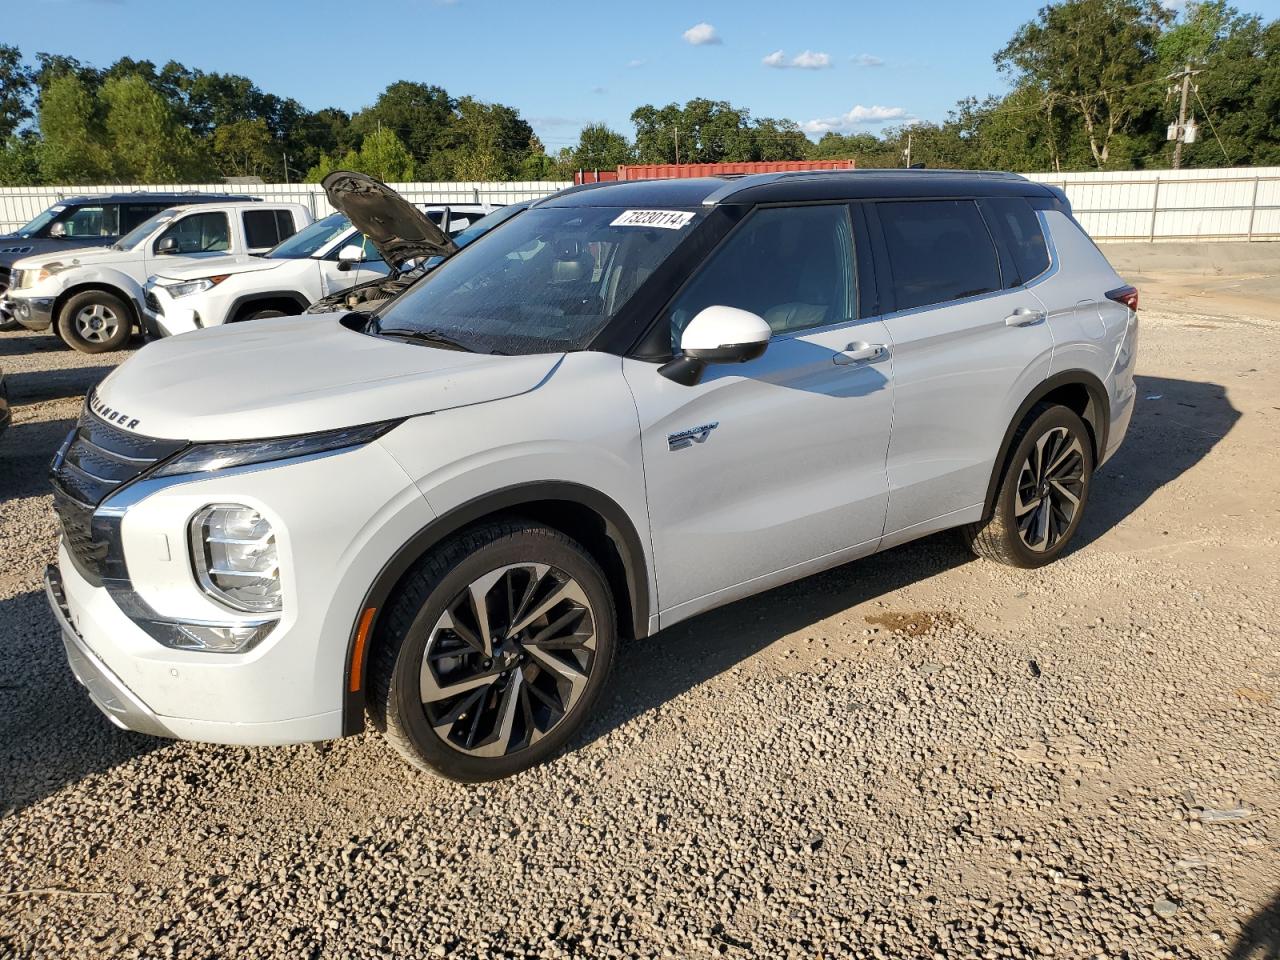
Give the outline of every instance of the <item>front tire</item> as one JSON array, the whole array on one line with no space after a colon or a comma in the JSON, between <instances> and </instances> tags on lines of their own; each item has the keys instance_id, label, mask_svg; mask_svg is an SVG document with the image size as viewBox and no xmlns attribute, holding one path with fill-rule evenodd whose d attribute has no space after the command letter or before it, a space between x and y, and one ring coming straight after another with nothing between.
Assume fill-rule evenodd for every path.
<instances>
[{"instance_id":1,"label":"front tire","mask_svg":"<svg viewBox=\"0 0 1280 960\"><path fill-rule=\"evenodd\" d=\"M1013 438L1012 451L1002 477L990 519L961 529L965 539L976 555L1018 568L1037 568L1053 561L1066 550L1083 517L1094 467L1093 446L1087 427L1078 415L1062 405L1041 404L1033 408Z\"/></svg>"},{"instance_id":2,"label":"front tire","mask_svg":"<svg viewBox=\"0 0 1280 960\"><path fill-rule=\"evenodd\" d=\"M57 320L57 329L60 339L77 351L87 354L98 354L123 349L132 334L132 314L126 303L119 297L101 290L89 290L71 297L63 306Z\"/></svg>"},{"instance_id":3,"label":"front tire","mask_svg":"<svg viewBox=\"0 0 1280 960\"><path fill-rule=\"evenodd\" d=\"M265 309L254 312L251 312L239 318L236 322L243 322L269 318L276 318L286 316L285 312L275 309Z\"/></svg>"},{"instance_id":4,"label":"front tire","mask_svg":"<svg viewBox=\"0 0 1280 960\"><path fill-rule=\"evenodd\" d=\"M617 636L615 604L603 572L583 547L558 531L521 519L490 522L456 534L429 553L407 574L385 611L370 656L370 711L374 722L394 748L416 766L461 782L481 782L508 776L550 759L578 731L600 697L614 657Z\"/></svg>"}]
</instances>

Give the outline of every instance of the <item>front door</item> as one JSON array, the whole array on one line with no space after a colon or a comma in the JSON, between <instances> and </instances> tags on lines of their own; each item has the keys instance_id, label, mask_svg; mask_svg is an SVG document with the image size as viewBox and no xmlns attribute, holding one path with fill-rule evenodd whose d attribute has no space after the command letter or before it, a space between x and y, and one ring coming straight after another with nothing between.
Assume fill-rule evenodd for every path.
<instances>
[{"instance_id":1,"label":"front door","mask_svg":"<svg viewBox=\"0 0 1280 960\"><path fill-rule=\"evenodd\" d=\"M662 377L654 364L628 359L623 368L638 407L661 617L663 624L875 549L882 532L887 498L885 463L892 409L888 333L878 320L858 320L852 232L847 206L834 204L757 209L725 240L676 299L665 317L676 345L681 331L702 308L718 304L749 310L765 318L774 332L764 356L744 364L708 366L700 383L686 387Z\"/></svg>"}]
</instances>

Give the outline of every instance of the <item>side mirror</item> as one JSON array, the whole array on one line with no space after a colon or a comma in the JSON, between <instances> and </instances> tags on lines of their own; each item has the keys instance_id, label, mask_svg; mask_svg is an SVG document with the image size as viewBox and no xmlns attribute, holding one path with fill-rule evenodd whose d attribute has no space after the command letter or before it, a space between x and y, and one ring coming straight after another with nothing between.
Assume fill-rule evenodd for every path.
<instances>
[{"instance_id":1,"label":"side mirror","mask_svg":"<svg viewBox=\"0 0 1280 960\"><path fill-rule=\"evenodd\" d=\"M52 238L64 238L66 235L66 226L64 222L59 221L51 225L49 229L49 236Z\"/></svg>"},{"instance_id":2,"label":"side mirror","mask_svg":"<svg viewBox=\"0 0 1280 960\"><path fill-rule=\"evenodd\" d=\"M338 262L338 269L345 272L351 270L357 264L363 261L364 257L363 247L359 244L349 244L340 249L337 256Z\"/></svg>"},{"instance_id":3,"label":"side mirror","mask_svg":"<svg viewBox=\"0 0 1280 960\"><path fill-rule=\"evenodd\" d=\"M681 339L681 354L659 368L659 373L675 382L691 387L699 381L706 365L710 363L743 363L757 358L765 352L772 333L768 324L762 317L748 311L727 306L713 305L704 309L696 315L683 332Z\"/></svg>"},{"instance_id":4,"label":"side mirror","mask_svg":"<svg viewBox=\"0 0 1280 960\"><path fill-rule=\"evenodd\" d=\"M173 237L164 237L158 243L156 249L157 255L176 255L179 251L179 245L177 239Z\"/></svg>"}]
</instances>

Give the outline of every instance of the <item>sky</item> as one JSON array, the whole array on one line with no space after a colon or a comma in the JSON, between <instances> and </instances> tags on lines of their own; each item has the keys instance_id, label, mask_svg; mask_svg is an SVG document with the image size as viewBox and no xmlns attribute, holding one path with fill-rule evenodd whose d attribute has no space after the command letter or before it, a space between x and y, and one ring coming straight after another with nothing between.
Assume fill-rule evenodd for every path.
<instances>
[{"instance_id":1,"label":"sky","mask_svg":"<svg viewBox=\"0 0 1280 960\"><path fill-rule=\"evenodd\" d=\"M645 102L658 106L697 97L729 101L758 117L793 118L815 139L827 130L873 132L909 120L941 121L960 97L1003 92L1008 87L991 60L1021 24L1035 17L1042 0L984 0L980 3L843 0L755 3L650 0L536 3L513 0L397 0L381 3L317 0L5 0L21 10L7 10L0 39L31 56L40 51L64 53L101 67L123 56L246 75L266 91L296 99L312 110L332 105L352 112L371 103L387 84L402 79L440 85L456 96L468 95L517 107L551 152L575 144L582 125L602 121L632 137L631 111ZM1246 0L1238 5L1269 20L1280 16L1280 0Z\"/></svg>"}]
</instances>

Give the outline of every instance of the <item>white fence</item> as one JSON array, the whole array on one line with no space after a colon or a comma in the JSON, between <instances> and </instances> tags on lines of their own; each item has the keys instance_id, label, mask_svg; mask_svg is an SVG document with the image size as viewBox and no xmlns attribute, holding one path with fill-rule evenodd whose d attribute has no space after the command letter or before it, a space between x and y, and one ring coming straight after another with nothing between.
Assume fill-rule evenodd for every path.
<instances>
[{"instance_id":1,"label":"white fence","mask_svg":"<svg viewBox=\"0 0 1280 960\"><path fill-rule=\"evenodd\" d=\"M1280 167L1259 167L1099 173L1029 173L1028 178L1064 188L1080 221L1096 240L1280 240ZM332 211L320 186L309 184L230 185L206 184L202 185L133 185L0 188L0 232L16 229L50 205L69 196L143 190L159 190L239 193L307 204L318 218ZM428 182L391 184L404 196L417 203L509 203L539 197L570 185L562 181L524 182Z\"/></svg>"},{"instance_id":2,"label":"white fence","mask_svg":"<svg viewBox=\"0 0 1280 960\"><path fill-rule=\"evenodd\" d=\"M16 229L56 202L67 197L136 191L195 192L203 193L218 192L256 196L283 202L297 202L308 206L318 219L334 211L318 184L160 184L130 185L76 185L52 187L0 187L0 233ZM389 184L412 202L427 204L458 204L489 203L495 206L542 197L572 184L556 181L518 181L514 182L422 182Z\"/></svg>"}]
</instances>

